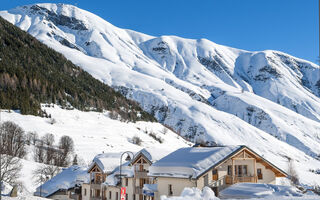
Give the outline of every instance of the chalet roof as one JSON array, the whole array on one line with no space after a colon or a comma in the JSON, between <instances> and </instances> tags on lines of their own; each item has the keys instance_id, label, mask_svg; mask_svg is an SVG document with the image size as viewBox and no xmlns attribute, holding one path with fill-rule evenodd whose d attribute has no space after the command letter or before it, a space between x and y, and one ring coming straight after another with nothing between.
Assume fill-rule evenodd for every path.
<instances>
[{"instance_id":1,"label":"chalet roof","mask_svg":"<svg viewBox=\"0 0 320 200\"><path fill-rule=\"evenodd\" d=\"M88 172L90 172L93 167L93 166L97 165L100 170L104 173L110 173L119 165L121 153L103 153L95 156L91 165L88 169Z\"/></svg>"},{"instance_id":2,"label":"chalet roof","mask_svg":"<svg viewBox=\"0 0 320 200\"><path fill-rule=\"evenodd\" d=\"M181 148L175 151L163 158L153 164L149 169L149 176L166 176L170 177L191 178L195 178L210 168L214 165L230 155L234 152L241 148L241 146L226 146L222 147L193 147Z\"/></svg>"},{"instance_id":3,"label":"chalet roof","mask_svg":"<svg viewBox=\"0 0 320 200\"><path fill-rule=\"evenodd\" d=\"M41 187L41 196L44 197L48 197L57 192L63 190L67 190L74 187L78 184L85 182L89 182L89 175L87 172L87 168L85 167L73 166L70 167L65 169L60 173L55 176L51 179L44 183ZM39 196L40 194L40 188L39 186L34 194L35 195Z\"/></svg>"},{"instance_id":4,"label":"chalet roof","mask_svg":"<svg viewBox=\"0 0 320 200\"><path fill-rule=\"evenodd\" d=\"M227 159L235 154L244 148L246 148L251 151L255 154L258 155L247 147L242 145L238 145L236 146L208 147L191 147L183 148L179 149L165 157L154 163L149 169L149 176L161 176L166 177L187 178L191 178L196 179L201 176L209 170L214 167L223 162ZM281 173L286 174L284 172L269 162L262 158L260 158L276 169Z\"/></svg>"},{"instance_id":5,"label":"chalet roof","mask_svg":"<svg viewBox=\"0 0 320 200\"><path fill-rule=\"evenodd\" d=\"M162 149L154 148L144 148L138 152L133 156L135 157L131 160L131 164L135 163L137 160L141 155L145 157L149 163L150 164L151 164L159 160L165 156L169 154L169 152Z\"/></svg>"}]
</instances>

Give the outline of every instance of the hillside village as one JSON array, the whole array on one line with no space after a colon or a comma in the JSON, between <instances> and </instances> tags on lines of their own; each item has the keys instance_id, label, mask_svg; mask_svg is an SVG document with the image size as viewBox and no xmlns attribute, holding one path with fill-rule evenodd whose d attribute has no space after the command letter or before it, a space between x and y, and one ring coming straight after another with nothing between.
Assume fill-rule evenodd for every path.
<instances>
[{"instance_id":1,"label":"hillside village","mask_svg":"<svg viewBox=\"0 0 320 200\"><path fill-rule=\"evenodd\" d=\"M205 187L210 187L218 197L220 191L236 183L255 183L276 184L279 178L289 176L285 172L266 160L249 148L244 146L204 147L200 145L178 149L168 155L162 155L149 149L143 149L139 152L135 153L129 151L121 153L105 153L97 155L88 168L73 166L64 170L55 177L37 188L35 195L53 199L65 199L88 200L92 199L113 200L118 200L122 194L128 200L160 200L160 196L179 196L185 187L196 188L201 190Z\"/></svg>"}]
</instances>

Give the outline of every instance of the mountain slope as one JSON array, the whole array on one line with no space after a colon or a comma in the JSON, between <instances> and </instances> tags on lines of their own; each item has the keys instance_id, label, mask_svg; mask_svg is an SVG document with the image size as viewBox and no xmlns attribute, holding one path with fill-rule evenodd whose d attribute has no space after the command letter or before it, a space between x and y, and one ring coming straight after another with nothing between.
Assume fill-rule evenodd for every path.
<instances>
[{"instance_id":1,"label":"mountain slope","mask_svg":"<svg viewBox=\"0 0 320 200\"><path fill-rule=\"evenodd\" d=\"M74 150L78 157L78 161L85 165L89 165L94 157L98 154L104 152L113 152L117 153L127 151L137 152L143 148L151 148L163 155L182 147L190 146L191 144L175 133L165 128L159 123L141 121L133 123L131 122L123 122L111 119L108 112L95 112L91 111L87 112L80 111L76 109L71 110L61 109L59 106L51 104L52 105L42 105L40 109L44 110L54 118L56 122L52 124L50 119L37 116L27 115L22 115L19 113L4 110L0 113L2 121L12 121L18 124L26 132L35 132L41 137L48 133L53 134L56 142L62 136L66 135L72 138L74 142ZM23 168L19 180L22 181L28 192L33 193L38 185L35 181L33 173L37 166L44 165L33 161L34 147L28 145L28 154L23 162ZM134 144L133 137L138 137L142 140L140 145ZM159 138L157 141L155 138Z\"/></svg>"},{"instance_id":2,"label":"mountain slope","mask_svg":"<svg viewBox=\"0 0 320 200\"><path fill-rule=\"evenodd\" d=\"M314 168L319 165L319 161L314 159L320 154L320 141L319 132L320 128L319 69L315 64L275 51L249 52L219 45L205 39L193 40L170 36L154 37L128 30L121 29L114 26L93 14L70 5L58 4L37 4L0 12L1 16L22 29L27 31L42 42L56 50L96 78L116 89L129 99L136 100L144 110L155 116L160 122L173 128L183 136L193 141L204 140L209 143L228 144L246 144L271 160L275 160L279 166L286 169L286 157L292 157L299 161L299 173L304 176L303 182L309 182L307 176L309 168ZM316 180L320 181L320 177L316 175Z\"/></svg>"},{"instance_id":3,"label":"mountain slope","mask_svg":"<svg viewBox=\"0 0 320 200\"><path fill-rule=\"evenodd\" d=\"M124 120L153 120L153 117L142 111L136 103L125 98L119 93L94 78L89 74L73 64L62 55L44 45L28 34L19 29L0 17L0 53L1 57L0 66L0 107L10 109L19 109L22 114L42 114L40 108L40 103L58 103L66 107L74 107L83 110L100 110L104 109L117 112L121 115Z\"/></svg>"}]
</instances>

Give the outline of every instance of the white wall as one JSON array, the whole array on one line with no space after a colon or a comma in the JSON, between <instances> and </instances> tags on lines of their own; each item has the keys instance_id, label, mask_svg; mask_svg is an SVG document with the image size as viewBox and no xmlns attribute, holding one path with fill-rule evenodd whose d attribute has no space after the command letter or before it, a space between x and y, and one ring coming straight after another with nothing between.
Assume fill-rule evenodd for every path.
<instances>
[{"instance_id":1,"label":"white wall","mask_svg":"<svg viewBox=\"0 0 320 200\"><path fill-rule=\"evenodd\" d=\"M69 192L59 192L49 197L49 199L62 200L73 200L69 198Z\"/></svg>"},{"instance_id":2,"label":"white wall","mask_svg":"<svg viewBox=\"0 0 320 200\"><path fill-rule=\"evenodd\" d=\"M159 200L161 195L165 195L168 196L169 194L169 184L173 185L172 186L173 196L180 196L181 193L185 187L196 187L196 182L193 180L178 178L172 178L158 177L157 179L158 189L158 193L156 197L154 197L158 200Z\"/></svg>"},{"instance_id":3,"label":"white wall","mask_svg":"<svg viewBox=\"0 0 320 200\"><path fill-rule=\"evenodd\" d=\"M265 166L260 163L257 163L257 168L261 168L262 169L263 179L259 180L258 178L258 183L265 183L272 184L276 184L276 177L273 171L269 169L266 169Z\"/></svg>"},{"instance_id":4,"label":"white wall","mask_svg":"<svg viewBox=\"0 0 320 200\"><path fill-rule=\"evenodd\" d=\"M90 200L90 184L82 184L82 191L81 192L82 196L82 200ZM85 193L85 188L86 190L86 196Z\"/></svg>"}]
</instances>

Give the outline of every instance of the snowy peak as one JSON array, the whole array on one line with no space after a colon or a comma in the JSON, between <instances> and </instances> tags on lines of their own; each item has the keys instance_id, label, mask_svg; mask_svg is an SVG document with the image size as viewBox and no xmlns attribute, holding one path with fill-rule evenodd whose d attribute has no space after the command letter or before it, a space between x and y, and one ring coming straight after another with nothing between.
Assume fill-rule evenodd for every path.
<instances>
[{"instance_id":1,"label":"snowy peak","mask_svg":"<svg viewBox=\"0 0 320 200\"><path fill-rule=\"evenodd\" d=\"M87 25L81 20L81 16L79 12L80 11L76 11L76 8L72 6L68 5L61 4L57 4L57 7L53 8L53 7L47 4L44 4L40 5L33 5L29 8L32 14L33 13L39 15L44 16L47 21L51 21L52 22L57 26L65 26L71 29L76 30L82 31L83 30L88 30Z\"/></svg>"}]
</instances>

